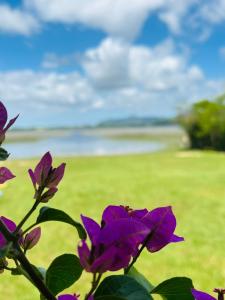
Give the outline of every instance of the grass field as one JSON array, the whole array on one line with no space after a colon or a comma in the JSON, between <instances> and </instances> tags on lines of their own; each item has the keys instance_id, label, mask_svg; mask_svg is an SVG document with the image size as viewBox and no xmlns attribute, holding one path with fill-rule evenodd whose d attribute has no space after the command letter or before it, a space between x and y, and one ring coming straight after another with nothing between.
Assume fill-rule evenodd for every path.
<instances>
[{"instance_id":1,"label":"grass field","mask_svg":"<svg viewBox=\"0 0 225 300\"><path fill-rule=\"evenodd\" d=\"M136 266L155 284L167 278L175 276L188 276L193 278L197 288L209 291L218 286L224 286L225 276L225 155L221 153L209 152L167 151L151 154L109 157L75 158L63 159L67 164L67 172L56 197L48 204L64 210L78 220L81 212L98 220L102 210L108 204L123 204L138 208L146 207L150 209L158 206L172 205L178 221L177 234L184 236L186 241L183 243L173 244L154 254L145 253ZM30 161L10 161L6 164L18 177L1 188L3 195L0 199L1 214L19 221L33 202L32 198L33 192L27 173L28 168L35 165L35 160ZM29 256L36 265L47 267L54 257L62 253L75 253L78 241L77 236L73 229L66 225L49 223L43 226L43 235L40 244L30 252ZM0 286L0 294L4 299L17 300L39 300L38 295L24 278L16 277L9 279L9 274L5 273L1 275ZM82 294L88 287L89 276L85 275L80 282L71 290ZM57 159L57 163L62 160Z\"/></svg>"}]
</instances>

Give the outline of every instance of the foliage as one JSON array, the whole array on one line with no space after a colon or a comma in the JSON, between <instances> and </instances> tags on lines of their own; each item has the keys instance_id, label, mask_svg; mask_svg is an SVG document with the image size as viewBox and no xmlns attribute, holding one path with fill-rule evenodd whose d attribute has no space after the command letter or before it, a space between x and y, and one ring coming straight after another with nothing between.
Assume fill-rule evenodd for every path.
<instances>
[{"instance_id":1,"label":"foliage","mask_svg":"<svg viewBox=\"0 0 225 300\"><path fill-rule=\"evenodd\" d=\"M213 101L206 100L202 100L192 105L189 111L179 116L178 119L179 123L183 126L189 136L190 144L191 149L214 149L220 151L225 151L225 95L224 95L217 98Z\"/></svg>"}]
</instances>

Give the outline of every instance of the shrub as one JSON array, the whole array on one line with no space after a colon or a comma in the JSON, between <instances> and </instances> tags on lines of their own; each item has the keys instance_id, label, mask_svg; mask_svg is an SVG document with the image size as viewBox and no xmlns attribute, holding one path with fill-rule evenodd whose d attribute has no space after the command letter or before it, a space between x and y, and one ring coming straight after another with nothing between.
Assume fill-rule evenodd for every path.
<instances>
[{"instance_id":1,"label":"shrub","mask_svg":"<svg viewBox=\"0 0 225 300\"><path fill-rule=\"evenodd\" d=\"M225 94L212 101L206 100L202 100L192 105L192 107L186 112L182 114L178 117L178 121L185 130L186 131L190 141L190 148L195 149L212 149L220 151L225 151Z\"/></svg>"}]
</instances>

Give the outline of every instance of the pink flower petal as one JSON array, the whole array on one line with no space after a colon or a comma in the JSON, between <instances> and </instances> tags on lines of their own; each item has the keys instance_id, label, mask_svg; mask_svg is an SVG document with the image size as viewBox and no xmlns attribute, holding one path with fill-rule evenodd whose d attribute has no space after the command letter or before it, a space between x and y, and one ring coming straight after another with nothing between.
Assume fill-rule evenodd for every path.
<instances>
[{"instance_id":1,"label":"pink flower petal","mask_svg":"<svg viewBox=\"0 0 225 300\"><path fill-rule=\"evenodd\" d=\"M4 167L0 167L0 184L2 184L9 180L14 178L15 176L8 168Z\"/></svg>"},{"instance_id":2,"label":"pink flower petal","mask_svg":"<svg viewBox=\"0 0 225 300\"><path fill-rule=\"evenodd\" d=\"M0 101L0 128L3 129L7 121L8 116L7 111L3 103Z\"/></svg>"}]
</instances>

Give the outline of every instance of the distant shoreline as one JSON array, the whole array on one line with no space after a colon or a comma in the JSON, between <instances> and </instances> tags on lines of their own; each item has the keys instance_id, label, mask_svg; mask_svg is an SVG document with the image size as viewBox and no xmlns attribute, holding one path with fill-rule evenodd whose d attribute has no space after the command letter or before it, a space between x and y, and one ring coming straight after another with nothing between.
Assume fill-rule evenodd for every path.
<instances>
[{"instance_id":1,"label":"distant shoreline","mask_svg":"<svg viewBox=\"0 0 225 300\"><path fill-rule=\"evenodd\" d=\"M30 142L34 141L34 142L39 140L46 139L53 137L58 137L69 136L73 131L74 133L74 129L30 129L28 130L17 130L11 131L7 134L6 143L25 142Z\"/></svg>"},{"instance_id":2,"label":"distant shoreline","mask_svg":"<svg viewBox=\"0 0 225 300\"><path fill-rule=\"evenodd\" d=\"M45 139L57 137L64 137L69 136L73 133L80 133L84 135L97 136L101 136L107 138L112 138L127 139L136 137L138 139L142 137L153 137L165 136L183 135L183 130L179 126L171 125L165 126L130 127L102 128L79 128L57 129L40 129L18 130L10 131L7 135L6 143L25 142L33 142Z\"/></svg>"}]
</instances>

